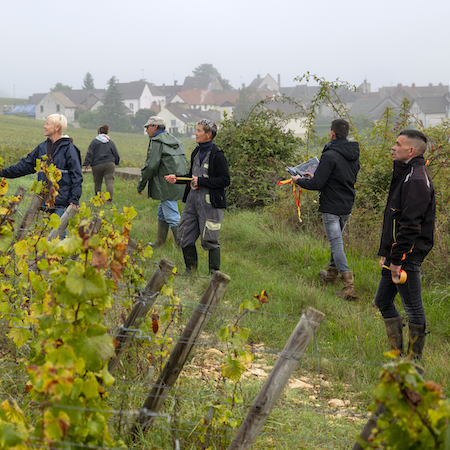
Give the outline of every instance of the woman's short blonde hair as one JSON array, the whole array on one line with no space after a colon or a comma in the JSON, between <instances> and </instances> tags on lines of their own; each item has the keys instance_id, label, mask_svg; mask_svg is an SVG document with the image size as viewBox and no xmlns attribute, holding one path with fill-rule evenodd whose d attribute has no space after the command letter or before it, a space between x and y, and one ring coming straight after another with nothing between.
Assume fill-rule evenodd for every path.
<instances>
[{"instance_id":1,"label":"woman's short blonde hair","mask_svg":"<svg viewBox=\"0 0 450 450\"><path fill-rule=\"evenodd\" d=\"M67 120L65 116L60 114L52 114L47 117L55 127L58 126L60 127L59 132L61 135L66 131L67 127Z\"/></svg>"}]
</instances>

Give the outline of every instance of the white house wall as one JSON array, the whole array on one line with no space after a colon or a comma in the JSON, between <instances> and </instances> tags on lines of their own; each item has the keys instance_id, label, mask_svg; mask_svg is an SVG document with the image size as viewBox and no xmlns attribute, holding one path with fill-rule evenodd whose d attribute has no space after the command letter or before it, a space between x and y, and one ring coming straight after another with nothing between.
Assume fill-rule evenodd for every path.
<instances>
[{"instance_id":1,"label":"white house wall","mask_svg":"<svg viewBox=\"0 0 450 450\"><path fill-rule=\"evenodd\" d=\"M75 121L75 112L76 108L70 107L64 107L52 94L48 94L37 104L35 109L36 113L36 120L41 120L45 121L48 116L52 114L60 114L64 115L67 119L68 123L71 123ZM59 105L59 111L57 110Z\"/></svg>"}]
</instances>

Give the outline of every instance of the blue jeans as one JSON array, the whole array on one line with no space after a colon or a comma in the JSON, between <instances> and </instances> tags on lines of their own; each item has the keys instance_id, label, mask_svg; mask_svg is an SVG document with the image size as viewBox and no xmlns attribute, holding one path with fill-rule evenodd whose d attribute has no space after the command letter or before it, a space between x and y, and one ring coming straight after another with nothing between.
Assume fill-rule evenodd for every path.
<instances>
[{"instance_id":1,"label":"blue jeans","mask_svg":"<svg viewBox=\"0 0 450 450\"><path fill-rule=\"evenodd\" d=\"M391 278L391 274L390 270L383 268L381 272L381 277L375 297L374 302L379 309L384 319L399 317L400 315L394 304L395 297L399 292L404 309L408 316L408 321L417 325L426 325L426 319L421 296L421 276L420 272L421 262L412 261L402 264L402 270L406 271L407 275L407 280L403 285L394 283ZM391 263L387 262L384 264L388 265Z\"/></svg>"},{"instance_id":2,"label":"blue jeans","mask_svg":"<svg viewBox=\"0 0 450 450\"><path fill-rule=\"evenodd\" d=\"M344 249L343 244L342 233L350 216L351 215L338 215L327 213L322 213L323 224L328 238L331 250L331 256L329 266L338 269L339 273L350 271Z\"/></svg>"},{"instance_id":3,"label":"blue jeans","mask_svg":"<svg viewBox=\"0 0 450 450\"><path fill-rule=\"evenodd\" d=\"M172 201L169 200L165 201L161 201L159 205L157 214L158 220L168 223L171 227L178 226L180 219L180 214L178 210L178 204L176 200Z\"/></svg>"}]
</instances>

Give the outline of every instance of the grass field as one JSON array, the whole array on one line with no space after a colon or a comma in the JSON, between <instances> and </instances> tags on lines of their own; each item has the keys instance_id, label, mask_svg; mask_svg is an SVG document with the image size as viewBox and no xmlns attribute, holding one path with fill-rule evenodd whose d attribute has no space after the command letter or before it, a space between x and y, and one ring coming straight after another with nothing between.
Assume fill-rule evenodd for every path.
<instances>
[{"instance_id":1,"label":"grass field","mask_svg":"<svg viewBox=\"0 0 450 450\"><path fill-rule=\"evenodd\" d=\"M349 449L366 421L355 419L351 413L367 413L380 368L388 359L382 354L389 349L382 318L372 303L379 279L377 248L367 248L362 253L352 246L352 225L351 220L345 236L346 251L350 266L356 274L356 288L361 297L359 301L347 302L335 296L335 287L320 286L317 274L327 265L329 257L328 243L322 229L317 229L313 234L293 229L289 221L279 217L271 210L226 210L221 233L222 257L222 271L232 278L223 299L221 313L211 319L205 334L212 336L225 320L231 320L240 303L265 289L270 298L262 313L248 315L241 324L251 329L250 343L276 353L282 349L305 307L311 306L327 315L317 334L317 348L311 343L293 377L309 379L316 388L312 392L288 387L267 423L254 449L290 449L297 448L320 449ZM426 378L441 384L447 397L450 391L450 317L448 288L444 283L424 284L423 295L430 334L427 338L423 363L426 370ZM157 227L156 211L158 203L136 193L136 181L116 177L114 203L118 209L133 205L138 213L131 232L133 238L144 243L155 239ZM174 291L186 304L194 305L208 283L208 255L199 247L199 270L197 276L189 277L175 276ZM26 120L0 118L0 145L9 145L3 133L9 124L27 142L37 143L42 137L42 125ZM133 155L125 148L143 149L133 157L138 167L143 160L148 139L144 136L113 134L112 138L116 143L122 155ZM154 250L153 261L166 257L174 261L180 272L184 269L182 254L169 236L167 246ZM246 406L250 405L261 384L262 380L249 380L241 384ZM322 414L322 408L330 410L331 400L340 400L345 406L343 415ZM69 129L69 133L85 146L92 138L90 131ZM93 190L92 176L88 173L84 178L82 201L87 202ZM30 187L35 176L29 176L9 181L11 193L20 185ZM273 364L274 357L261 354L257 361L268 365ZM144 266L146 277L151 275L154 265ZM187 389L202 391L201 386L187 384ZM296 207L292 200L291 216L296 217ZM193 403L189 408L194 411L199 405ZM149 444L147 448L167 448ZM192 421L199 420L192 411ZM379 233L378 228L367 233ZM136 407L135 403L126 406Z\"/></svg>"}]
</instances>

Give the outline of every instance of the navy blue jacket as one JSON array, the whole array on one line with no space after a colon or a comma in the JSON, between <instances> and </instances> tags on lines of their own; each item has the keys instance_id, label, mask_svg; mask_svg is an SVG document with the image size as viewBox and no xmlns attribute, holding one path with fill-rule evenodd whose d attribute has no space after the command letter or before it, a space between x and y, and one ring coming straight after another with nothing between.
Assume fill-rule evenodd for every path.
<instances>
[{"instance_id":1,"label":"navy blue jacket","mask_svg":"<svg viewBox=\"0 0 450 450\"><path fill-rule=\"evenodd\" d=\"M306 190L319 190L319 212L340 215L347 215L351 213L355 197L355 184L360 167L359 156L359 144L345 139L337 139L329 143L324 147L319 166L311 179L303 178L298 179L296 183Z\"/></svg>"},{"instance_id":2,"label":"navy blue jacket","mask_svg":"<svg viewBox=\"0 0 450 450\"><path fill-rule=\"evenodd\" d=\"M58 146L53 155L52 163L62 172L62 179L58 182L59 186L58 194L55 199L55 207L66 208L71 203L78 205L82 192L82 179L81 159L80 152L76 146L72 143L72 139L67 137L62 137ZM2 170L1 175L6 178L16 178L35 173L36 161L47 154L47 140L40 144L30 153L16 164ZM38 172L38 181L45 181L46 179L44 172Z\"/></svg>"}]
</instances>

